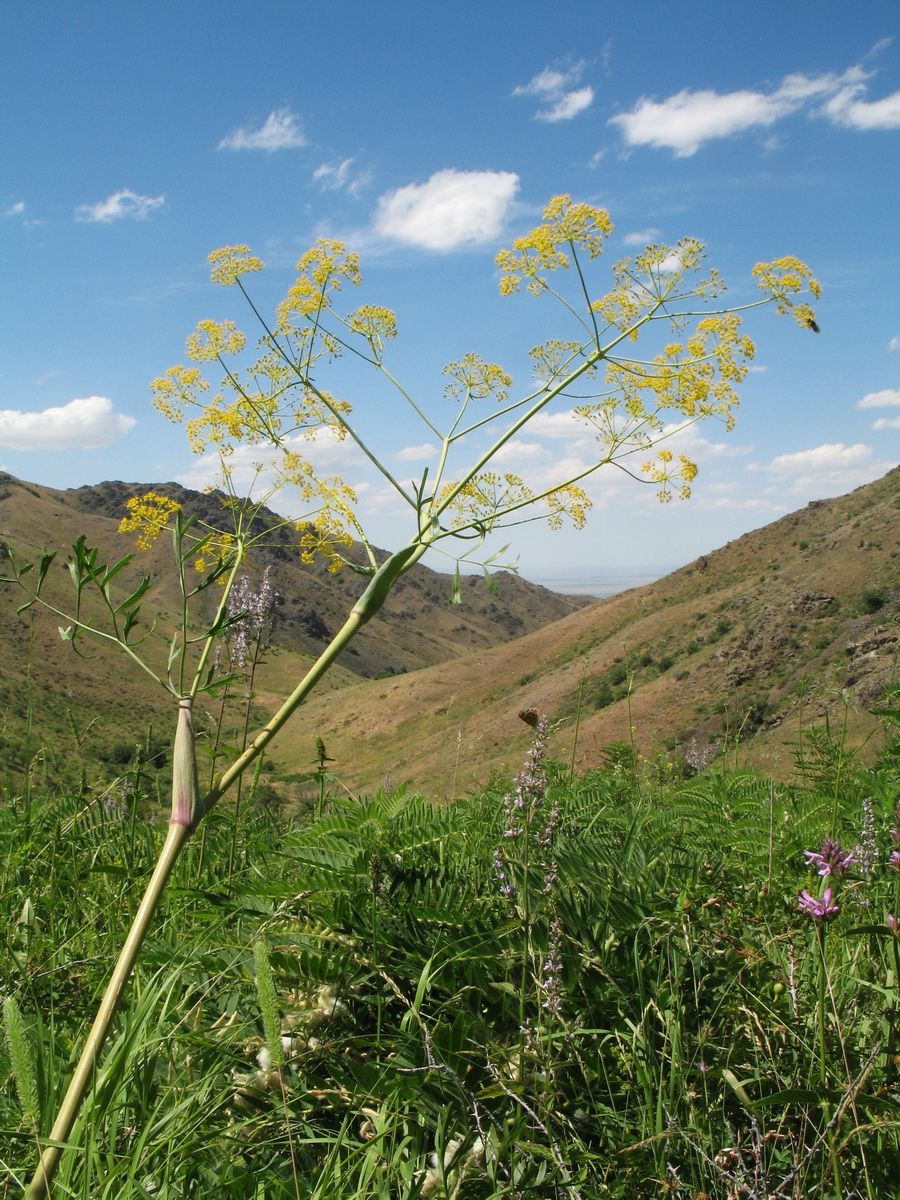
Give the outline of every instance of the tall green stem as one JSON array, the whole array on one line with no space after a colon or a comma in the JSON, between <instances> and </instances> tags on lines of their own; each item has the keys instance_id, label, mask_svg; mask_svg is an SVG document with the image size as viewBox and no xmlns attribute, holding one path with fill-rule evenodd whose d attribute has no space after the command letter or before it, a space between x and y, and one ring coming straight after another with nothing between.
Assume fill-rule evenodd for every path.
<instances>
[{"instance_id":1,"label":"tall green stem","mask_svg":"<svg viewBox=\"0 0 900 1200\"><path fill-rule=\"evenodd\" d=\"M425 553L427 545L415 542L391 556L376 573L339 632L272 719L204 797L199 795L191 713L192 697L179 700L179 717L173 757L172 817L168 833L150 881L112 973L86 1043L49 1137L53 1142L65 1142L69 1137L94 1074L118 1005L148 930L155 910L177 859L197 824L265 748L359 630L381 608L395 581ZM46 1147L23 1200L41 1200L46 1196L63 1151L59 1145Z\"/></svg>"},{"instance_id":2,"label":"tall green stem","mask_svg":"<svg viewBox=\"0 0 900 1200\"><path fill-rule=\"evenodd\" d=\"M172 870L191 831L187 826L172 823L169 829L152 876L114 968L75 1071L50 1133L50 1141L63 1143L68 1139L96 1069L99 1056L109 1031L117 1007L149 927L152 917ZM62 1153L61 1146L51 1145L43 1151L39 1164L25 1195L25 1200L38 1200L46 1195Z\"/></svg>"}]
</instances>

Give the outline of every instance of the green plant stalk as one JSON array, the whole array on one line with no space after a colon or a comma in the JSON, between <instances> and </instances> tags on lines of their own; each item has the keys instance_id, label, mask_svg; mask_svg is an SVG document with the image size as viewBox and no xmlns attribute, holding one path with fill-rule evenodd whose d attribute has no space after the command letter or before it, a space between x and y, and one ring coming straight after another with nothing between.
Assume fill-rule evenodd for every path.
<instances>
[{"instance_id":1,"label":"green plant stalk","mask_svg":"<svg viewBox=\"0 0 900 1200\"><path fill-rule=\"evenodd\" d=\"M387 559L358 600L342 628L275 715L240 756L203 797L199 793L191 716L192 697L179 700L179 719L173 755L173 813L166 838L145 893L115 965L90 1032L50 1134L51 1142L66 1143L84 1100L121 997L150 926L151 920L173 869L188 839L203 817L261 753L359 630L380 610L395 581L425 553L428 544L419 542L410 544ZM43 1200L61 1158L62 1146L52 1144L45 1149L23 1200Z\"/></svg>"},{"instance_id":2,"label":"green plant stalk","mask_svg":"<svg viewBox=\"0 0 900 1200\"><path fill-rule=\"evenodd\" d=\"M817 1010L819 1043L819 1078L823 1094L827 1088L827 1054L825 1020L827 973L825 946L825 923L816 924L816 937L819 955ZM831 1129L829 1139L830 1156L832 1170L835 1200L841 1200L842 1196L841 1171L837 1146L837 1129ZM830 1123L832 1115L832 1106L822 1096L822 1107L826 1123Z\"/></svg>"},{"instance_id":3,"label":"green plant stalk","mask_svg":"<svg viewBox=\"0 0 900 1200\"><path fill-rule=\"evenodd\" d=\"M145 937L154 912L178 857L191 832L187 826L171 823L152 876L114 968L73 1076L49 1136L50 1142L66 1142L71 1131L95 1071L98 1058L108 1034L117 1007ZM47 1195L50 1182L58 1165L63 1149L57 1145L48 1145L42 1153L39 1164L25 1194L26 1200L36 1200Z\"/></svg>"}]
</instances>

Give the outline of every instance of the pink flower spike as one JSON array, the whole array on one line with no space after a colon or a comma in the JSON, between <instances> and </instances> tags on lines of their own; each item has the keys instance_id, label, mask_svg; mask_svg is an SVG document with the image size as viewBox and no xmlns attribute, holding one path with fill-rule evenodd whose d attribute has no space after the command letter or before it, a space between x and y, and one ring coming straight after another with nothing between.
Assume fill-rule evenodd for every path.
<instances>
[{"instance_id":1,"label":"pink flower spike","mask_svg":"<svg viewBox=\"0 0 900 1200\"><path fill-rule=\"evenodd\" d=\"M804 889L798 897L798 907L816 920L832 920L840 911L840 906L832 903L833 895L831 888L825 888L821 898L814 897Z\"/></svg>"},{"instance_id":2,"label":"pink flower spike","mask_svg":"<svg viewBox=\"0 0 900 1200\"><path fill-rule=\"evenodd\" d=\"M900 918L896 917L892 914L888 912L886 923L888 929L896 935L896 934L900 933Z\"/></svg>"}]
</instances>

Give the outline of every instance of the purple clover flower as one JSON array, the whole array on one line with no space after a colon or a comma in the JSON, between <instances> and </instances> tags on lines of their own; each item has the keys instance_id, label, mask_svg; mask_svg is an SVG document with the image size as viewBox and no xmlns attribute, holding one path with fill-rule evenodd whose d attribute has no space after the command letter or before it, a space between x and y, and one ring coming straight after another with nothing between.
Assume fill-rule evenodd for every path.
<instances>
[{"instance_id":1,"label":"purple clover flower","mask_svg":"<svg viewBox=\"0 0 900 1200\"><path fill-rule=\"evenodd\" d=\"M857 862L853 851L844 850L837 840L825 839L820 852L804 850L808 866L815 866L820 876L834 875L839 876L844 874L849 866Z\"/></svg>"},{"instance_id":2,"label":"purple clover flower","mask_svg":"<svg viewBox=\"0 0 900 1200\"><path fill-rule=\"evenodd\" d=\"M798 895L798 906L800 910L805 912L814 919L828 921L834 919L840 912L840 905L832 903L833 895L831 887L825 889L821 898L814 897L805 889Z\"/></svg>"},{"instance_id":3,"label":"purple clover flower","mask_svg":"<svg viewBox=\"0 0 900 1200\"><path fill-rule=\"evenodd\" d=\"M886 921L886 925L889 930L896 935L896 934L900 933L900 918L896 917L892 914L888 913Z\"/></svg>"},{"instance_id":4,"label":"purple clover flower","mask_svg":"<svg viewBox=\"0 0 900 1200\"><path fill-rule=\"evenodd\" d=\"M895 850L891 852L888 860L890 868L900 871L900 850Z\"/></svg>"}]
</instances>

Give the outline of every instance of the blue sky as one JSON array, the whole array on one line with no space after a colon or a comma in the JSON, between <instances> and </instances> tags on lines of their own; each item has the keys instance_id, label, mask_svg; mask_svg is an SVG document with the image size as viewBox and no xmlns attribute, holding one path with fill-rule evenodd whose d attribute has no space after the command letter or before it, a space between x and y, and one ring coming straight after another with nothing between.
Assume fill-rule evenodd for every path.
<instances>
[{"instance_id":1,"label":"blue sky","mask_svg":"<svg viewBox=\"0 0 900 1200\"><path fill-rule=\"evenodd\" d=\"M512 542L526 577L635 564L679 565L778 515L876 478L900 461L900 343L898 193L900 158L900 14L895 3L868 0L848 9L831 0L735 4L525 0L397 2L141 3L7 0L5 23L0 238L3 254L0 366L0 466L20 477L62 488L110 479L208 484L216 473L150 405L148 381L184 358L184 340L200 318L232 318L252 333L236 294L210 285L206 254L224 244L246 242L268 265L252 289L269 311L290 285L297 257L319 236L340 237L360 253L365 284L358 299L395 308L400 329L388 365L431 412L441 412L444 363L471 351L502 364L527 388L527 349L547 336L562 336L558 316L542 299L499 296L494 254L537 223L545 201L559 192L607 208L616 227L601 263L608 265L646 240L702 239L737 303L753 298L752 264L790 253L810 262L823 286L818 338L764 309L746 323L759 348L734 430L696 428L674 440L701 465L692 500L660 507L651 490L609 471L589 484L594 507L586 532L551 533L532 525ZM368 378L341 363L331 387L351 401L374 446L398 473L427 465L429 436ZM399 545L409 526L358 455L323 440L315 461L360 488L363 521L376 545ZM537 482L588 453L582 436L547 424L538 433L523 432L503 466Z\"/></svg>"}]
</instances>

